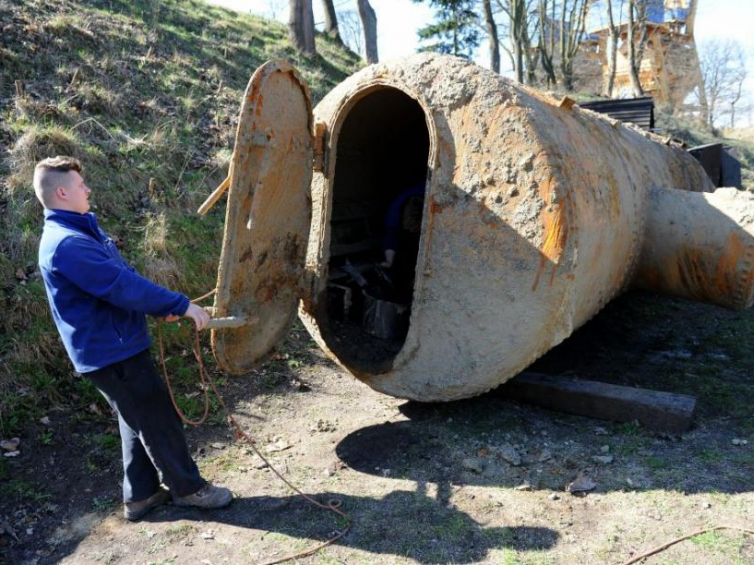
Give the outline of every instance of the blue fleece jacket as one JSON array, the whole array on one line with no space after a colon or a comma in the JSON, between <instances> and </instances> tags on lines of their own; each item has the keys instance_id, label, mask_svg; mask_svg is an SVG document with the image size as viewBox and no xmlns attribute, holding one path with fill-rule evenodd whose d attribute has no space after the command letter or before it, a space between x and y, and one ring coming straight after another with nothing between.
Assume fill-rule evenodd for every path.
<instances>
[{"instance_id":1,"label":"blue fleece jacket","mask_svg":"<svg viewBox=\"0 0 754 565\"><path fill-rule=\"evenodd\" d=\"M141 276L120 255L112 239L99 228L96 216L92 213L83 214L60 210L44 210L45 222L39 249L39 263L53 317L67 352L76 370L81 373L91 372L128 358L148 348L151 342L144 314L157 316L184 315L190 302L187 297L159 286Z\"/></svg>"},{"instance_id":2,"label":"blue fleece jacket","mask_svg":"<svg viewBox=\"0 0 754 565\"><path fill-rule=\"evenodd\" d=\"M402 209L407 200L411 197L416 196L425 196L425 184L420 184L407 189L400 194L391 204L385 217L385 229L382 242L382 246L383 250L391 249L396 250L399 243L399 234L401 227Z\"/></svg>"}]
</instances>

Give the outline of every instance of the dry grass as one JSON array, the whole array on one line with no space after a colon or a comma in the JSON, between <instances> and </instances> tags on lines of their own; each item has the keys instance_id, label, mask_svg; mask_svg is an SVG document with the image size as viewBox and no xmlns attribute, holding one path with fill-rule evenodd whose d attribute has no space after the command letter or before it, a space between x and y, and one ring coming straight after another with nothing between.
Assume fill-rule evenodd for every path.
<instances>
[{"instance_id":1,"label":"dry grass","mask_svg":"<svg viewBox=\"0 0 754 565\"><path fill-rule=\"evenodd\" d=\"M144 275L158 284L170 288L182 287L185 269L179 263L179 259L170 252L170 235L167 220L163 212L149 218L144 229L143 250Z\"/></svg>"},{"instance_id":2,"label":"dry grass","mask_svg":"<svg viewBox=\"0 0 754 565\"><path fill-rule=\"evenodd\" d=\"M18 139L9 154L9 163L11 174L7 182L10 195L14 196L20 189L26 190L29 186L36 163L45 158L60 155L67 155L82 159L85 155L82 144L74 131L58 126L33 125Z\"/></svg>"}]
</instances>

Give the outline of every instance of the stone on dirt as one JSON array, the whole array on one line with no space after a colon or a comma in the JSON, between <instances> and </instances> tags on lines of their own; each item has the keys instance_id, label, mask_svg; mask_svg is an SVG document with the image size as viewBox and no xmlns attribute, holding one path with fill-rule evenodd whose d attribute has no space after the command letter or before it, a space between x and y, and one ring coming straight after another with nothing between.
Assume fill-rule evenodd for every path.
<instances>
[{"instance_id":1,"label":"stone on dirt","mask_svg":"<svg viewBox=\"0 0 754 565\"><path fill-rule=\"evenodd\" d=\"M510 464L514 466L519 466L521 463L521 458L518 452L512 445L508 444L503 444L497 448L497 452L499 453L500 457Z\"/></svg>"},{"instance_id":2,"label":"stone on dirt","mask_svg":"<svg viewBox=\"0 0 754 565\"><path fill-rule=\"evenodd\" d=\"M472 458L467 458L462 461L463 467L476 473L481 474L485 469L487 465L486 459L477 457Z\"/></svg>"}]
</instances>

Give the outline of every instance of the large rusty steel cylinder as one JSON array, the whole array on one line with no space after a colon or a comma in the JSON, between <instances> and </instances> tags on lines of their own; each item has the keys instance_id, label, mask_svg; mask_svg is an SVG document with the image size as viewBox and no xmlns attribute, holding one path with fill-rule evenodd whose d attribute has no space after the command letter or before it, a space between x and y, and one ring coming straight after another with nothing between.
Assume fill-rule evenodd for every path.
<instances>
[{"instance_id":1,"label":"large rusty steel cylinder","mask_svg":"<svg viewBox=\"0 0 754 565\"><path fill-rule=\"evenodd\" d=\"M754 302L754 195L732 188L721 188L712 193L697 193L653 187L648 192L648 214L645 230L644 244L634 282L636 286L673 295L710 303L732 309L750 308Z\"/></svg>"},{"instance_id":2,"label":"large rusty steel cylinder","mask_svg":"<svg viewBox=\"0 0 754 565\"><path fill-rule=\"evenodd\" d=\"M659 138L566 103L562 104L461 59L427 54L366 67L331 91L314 110L314 122L327 126L327 150L323 171L314 173L312 185L313 215L307 258L311 296L302 303L300 315L311 334L326 352L372 388L394 396L424 401L446 401L480 394L510 379L596 314L610 300L636 280L643 286L724 305L749 306L752 297L751 236L740 224L751 220L754 208L749 197L737 199L727 191L703 196L686 192L712 191L712 184L699 164L682 149L657 142ZM410 138L412 128L425 128L429 143L426 159L427 183L409 329L401 348L386 365L376 369L350 356L327 329L329 321L322 305L327 285L333 203L339 191L359 190L379 166L390 168L394 163L380 156L380 127L390 127L394 119ZM420 123L405 121L405 104L415 104L423 117ZM723 209L735 200L733 218L709 200L724 201ZM670 256L680 267L669 266Z\"/></svg>"}]
</instances>

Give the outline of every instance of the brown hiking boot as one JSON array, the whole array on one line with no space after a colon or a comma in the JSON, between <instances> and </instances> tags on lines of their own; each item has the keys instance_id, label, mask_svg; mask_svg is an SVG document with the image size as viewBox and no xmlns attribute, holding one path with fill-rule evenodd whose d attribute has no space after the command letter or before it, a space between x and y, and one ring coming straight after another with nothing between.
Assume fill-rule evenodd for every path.
<instances>
[{"instance_id":1,"label":"brown hiking boot","mask_svg":"<svg viewBox=\"0 0 754 565\"><path fill-rule=\"evenodd\" d=\"M196 493L182 497L173 497L174 504L178 506L192 506L202 508L213 509L225 507L231 503L233 496L229 489L215 486L208 483L198 491Z\"/></svg>"},{"instance_id":2,"label":"brown hiking boot","mask_svg":"<svg viewBox=\"0 0 754 565\"><path fill-rule=\"evenodd\" d=\"M146 499L133 502L124 503L124 518L130 521L136 521L140 519L156 507L161 505L170 500L170 493L164 489L160 488L156 493Z\"/></svg>"}]
</instances>

